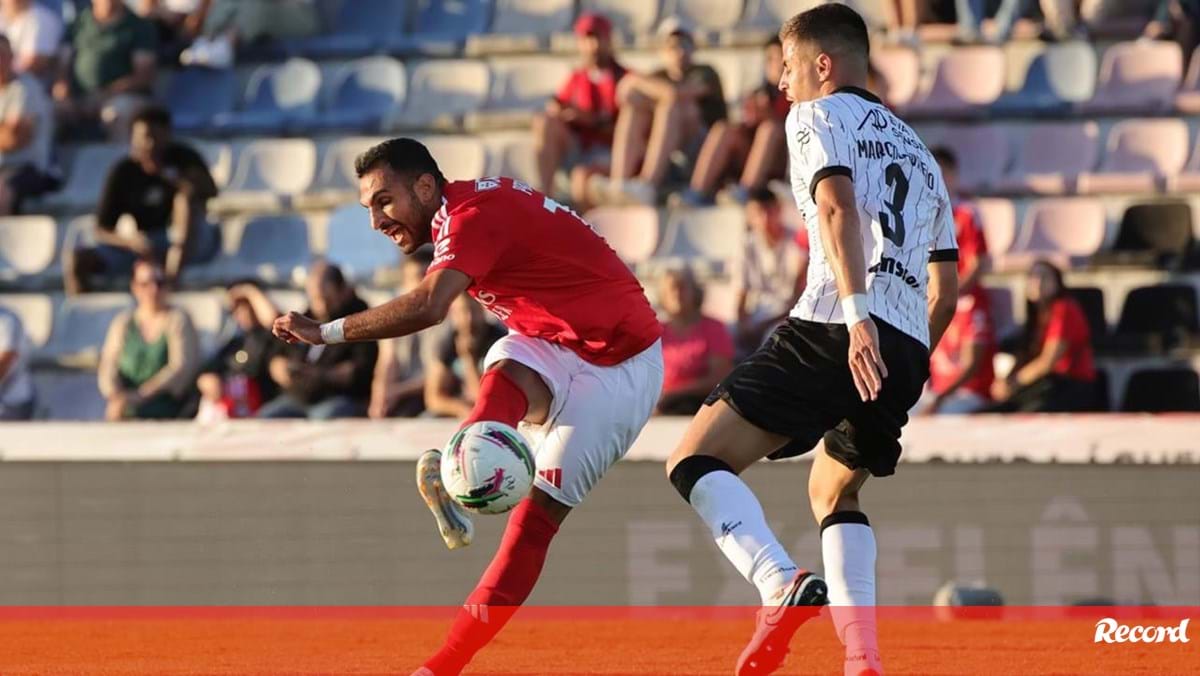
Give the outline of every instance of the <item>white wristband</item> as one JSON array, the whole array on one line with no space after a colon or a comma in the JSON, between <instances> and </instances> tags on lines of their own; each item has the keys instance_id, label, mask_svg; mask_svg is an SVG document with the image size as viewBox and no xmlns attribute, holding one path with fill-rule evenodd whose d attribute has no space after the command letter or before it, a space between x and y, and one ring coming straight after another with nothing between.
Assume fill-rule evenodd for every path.
<instances>
[{"instance_id":1,"label":"white wristband","mask_svg":"<svg viewBox=\"0 0 1200 676\"><path fill-rule=\"evenodd\" d=\"M320 325L320 332L323 343L328 344L337 344L345 342L344 333L344 326L345 318L340 318Z\"/></svg>"},{"instance_id":2,"label":"white wristband","mask_svg":"<svg viewBox=\"0 0 1200 676\"><path fill-rule=\"evenodd\" d=\"M869 318L867 298L866 294L854 294L841 300L841 307L846 326L850 327Z\"/></svg>"}]
</instances>

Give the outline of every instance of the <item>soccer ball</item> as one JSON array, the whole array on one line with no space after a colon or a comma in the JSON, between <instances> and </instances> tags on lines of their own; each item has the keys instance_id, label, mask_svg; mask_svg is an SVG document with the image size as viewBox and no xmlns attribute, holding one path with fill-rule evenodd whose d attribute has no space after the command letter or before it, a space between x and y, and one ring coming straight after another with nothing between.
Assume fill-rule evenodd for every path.
<instances>
[{"instance_id":1,"label":"soccer ball","mask_svg":"<svg viewBox=\"0 0 1200 676\"><path fill-rule=\"evenodd\" d=\"M512 509L528 494L532 486L535 468L533 456L527 444L517 430L503 423L492 421L480 421L467 426L454 435L442 453L441 476L444 488L451 497L468 511L484 514L501 514Z\"/></svg>"}]
</instances>

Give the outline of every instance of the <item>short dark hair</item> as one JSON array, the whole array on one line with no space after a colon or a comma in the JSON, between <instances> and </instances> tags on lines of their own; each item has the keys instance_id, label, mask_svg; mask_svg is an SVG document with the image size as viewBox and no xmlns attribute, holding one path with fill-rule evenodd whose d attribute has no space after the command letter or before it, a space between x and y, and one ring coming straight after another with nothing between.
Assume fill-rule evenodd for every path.
<instances>
[{"instance_id":1,"label":"short dark hair","mask_svg":"<svg viewBox=\"0 0 1200 676\"><path fill-rule=\"evenodd\" d=\"M398 174L414 178L427 173L433 176L439 187L445 184L446 180L426 146L413 138L399 137L382 142L370 148L357 157L355 163L356 176L360 178L382 164Z\"/></svg>"},{"instance_id":2,"label":"short dark hair","mask_svg":"<svg viewBox=\"0 0 1200 676\"><path fill-rule=\"evenodd\" d=\"M778 199L775 193L767 187L760 187L750 190L747 196L747 201L757 203L766 206L773 206L778 205Z\"/></svg>"},{"instance_id":3,"label":"short dark hair","mask_svg":"<svg viewBox=\"0 0 1200 676\"><path fill-rule=\"evenodd\" d=\"M948 147L939 145L934 147L930 151L932 156L939 165L952 170L957 170L958 166L958 159L956 153Z\"/></svg>"},{"instance_id":4,"label":"short dark hair","mask_svg":"<svg viewBox=\"0 0 1200 676\"><path fill-rule=\"evenodd\" d=\"M149 126L170 128L172 124L172 117L170 112L164 107L156 105L147 105L136 112L131 121L131 125L141 122Z\"/></svg>"},{"instance_id":5,"label":"short dark hair","mask_svg":"<svg viewBox=\"0 0 1200 676\"><path fill-rule=\"evenodd\" d=\"M820 5L795 15L784 23L779 33L780 42L790 39L804 42L809 41L818 44L823 51L848 56L858 56L868 63L870 44L868 31L864 20L854 9L839 3Z\"/></svg>"}]
</instances>

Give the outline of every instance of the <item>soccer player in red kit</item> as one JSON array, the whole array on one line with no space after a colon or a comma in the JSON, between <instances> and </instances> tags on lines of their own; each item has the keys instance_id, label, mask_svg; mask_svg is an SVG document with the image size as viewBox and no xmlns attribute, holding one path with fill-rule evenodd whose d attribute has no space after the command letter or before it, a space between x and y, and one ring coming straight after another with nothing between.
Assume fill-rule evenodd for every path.
<instances>
[{"instance_id":1,"label":"soccer player in red kit","mask_svg":"<svg viewBox=\"0 0 1200 676\"><path fill-rule=\"evenodd\" d=\"M513 510L497 553L456 618L444 644L415 674L425 676L457 675L529 595L540 574L550 542L570 510L579 504L608 468L625 454L652 412L660 392L663 375L659 323L638 281L605 241L577 214L519 181L498 177L447 183L427 149L414 139L396 138L369 149L356 161L361 203L370 211L371 225L409 254L432 241L436 255L420 286L383 305L323 325L294 312L277 319L273 332L284 341L317 344L384 339L418 332L442 321L454 299L466 290L511 331L488 351L477 401L463 426L478 421L498 421L522 429L534 453L537 471L531 494ZM450 548L468 545L472 534L470 518L446 493L439 480L440 452L428 451L418 463L418 483Z\"/></svg>"}]
</instances>

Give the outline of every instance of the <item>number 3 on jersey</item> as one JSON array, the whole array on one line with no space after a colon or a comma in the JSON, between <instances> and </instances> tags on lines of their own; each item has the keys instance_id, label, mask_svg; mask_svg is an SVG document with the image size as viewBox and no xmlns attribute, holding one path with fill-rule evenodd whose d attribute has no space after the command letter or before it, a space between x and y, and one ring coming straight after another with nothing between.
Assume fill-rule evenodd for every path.
<instances>
[{"instance_id":1,"label":"number 3 on jersey","mask_svg":"<svg viewBox=\"0 0 1200 676\"><path fill-rule=\"evenodd\" d=\"M903 212L909 189L909 180L904 174L901 167L898 163L892 163L885 168L885 184L892 189L891 200L883 202L888 211L879 211L879 219L883 235L898 247L903 245L905 238L905 227Z\"/></svg>"}]
</instances>

